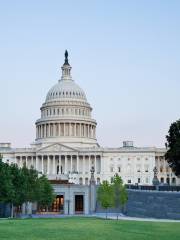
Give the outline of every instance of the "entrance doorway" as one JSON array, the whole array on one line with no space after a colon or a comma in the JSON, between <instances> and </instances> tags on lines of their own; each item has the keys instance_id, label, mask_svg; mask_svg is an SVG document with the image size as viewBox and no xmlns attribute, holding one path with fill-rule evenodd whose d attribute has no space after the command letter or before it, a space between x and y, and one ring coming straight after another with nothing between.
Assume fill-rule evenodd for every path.
<instances>
[{"instance_id":1,"label":"entrance doorway","mask_svg":"<svg viewBox=\"0 0 180 240\"><path fill-rule=\"evenodd\" d=\"M64 196L62 195L57 195L52 205L52 212L58 212L63 213L64 211Z\"/></svg>"},{"instance_id":2,"label":"entrance doorway","mask_svg":"<svg viewBox=\"0 0 180 240\"><path fill-rule=\"evenodd\" d=\"M82 195L75 195L75 214L82 214L84 211L84 196Z\"/></svg>"}]
</instances>

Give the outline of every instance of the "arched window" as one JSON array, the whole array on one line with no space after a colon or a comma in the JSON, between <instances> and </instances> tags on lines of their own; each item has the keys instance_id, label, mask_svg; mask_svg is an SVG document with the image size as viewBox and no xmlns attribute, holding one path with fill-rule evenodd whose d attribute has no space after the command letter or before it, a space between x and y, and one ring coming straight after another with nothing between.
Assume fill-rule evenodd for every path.
<instances>
[{"instance_id":1,"label":"arched window","mask_svg":"<svg viewBox=\"0 0 180 240\"><path fill-rule=\"evenodd\" d=\"M100 178L97 178L97 185L101 184L100 183Z\"/></svg>"},{"instance_id":2,"label":"arched window","mask_svg":"<svg viewBox=\"0 0 180 240\"><path fill-rule=\"evenodd\" d=\"M135 167L137 168L137 172L141 172L141 165L139 164Z\"/></svg>"},{"instance_id":3,"label":"arched window","mask_svg":"<svg viewBox=\"0 0 180 240\"><path fill-rule=\"evenodd\" d=\"M172 184L174 184L175 186L176 182L176 178L174 176L172 179Z\"/></svg>"},{"instance_id":4,"label":"arched window","mask_svg":"<svg viewBox=\"0 0 180 240\"><path fill-rule=\"evenodd\" d=\"M85 185L88 185L88 178L85 178Z\"/></svg>"},{"instance_id":5,"label":"arched window","mask_svg":"<svg viewBox=\"0 0 180 240\"><path fill-rule=\"evenodd\" d=\"M164 183L164 178L161 178L160 181L162 183Z\"/></svg>"},{"instance_id":6,"label":"arched window","mask_svg":"<svg viewBox=\"0 0 180 240\"><path fill-rule=\"evenodd\" d=\"M79 178L79 184L82 185L83 183L83 179L81 178Z\"/></svg>"},{"instance_id":7,"label":"arched window","mask_svg":"<svg viewBox=\"0 0 180 240\"><path fill-rule=\"evenodd\" d=\"M110 166L110 172L113 172L114 170L113 166Z\"/></svg>"}]
</instances>

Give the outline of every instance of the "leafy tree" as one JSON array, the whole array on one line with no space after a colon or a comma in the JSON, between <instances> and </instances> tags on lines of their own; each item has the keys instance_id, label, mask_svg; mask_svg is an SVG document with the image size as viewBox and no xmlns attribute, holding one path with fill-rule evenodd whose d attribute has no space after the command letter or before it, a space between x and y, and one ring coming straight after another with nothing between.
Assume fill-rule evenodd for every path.
<instances>
[{"instance_id":1,"label":"leafy tree","mask_svg":"<svg viewBox=\"0 0 180 240\"><path fill-rule=\"evenodd\" d=\"M2 158L1 156L0 165L0 202L5 203L12 203L14 198L15 193L12 181L10 169L8 164L2 162Z\"/></svg>"},{"instance_id":2,"label":"leafy tree","mask_svg":"<svg viewBox=\"0 0 180 240\"><path fill-rule=\"evenodd\" d=\"M168 134L166 137L167 141L166 143L167 151L165 155L165 157L169 165L172 169L172 170L178 177L180 174L180 120L177 121L171 124L169 129Z\"/></svg>"},{"instance_id":3,"label":"leafy tree","mask_svg":"<svg viewBox=\"0 0 180 240\"><path fill-rule=\"evenodd\" d=\"M8 167L10 168L11 176L11 180L13 185L14 191L14 197L12 203L11 202L12 206L11 217L13 217L14 211L13 212L15 206L16 208L22 205L24 202L26 194L26 183L25 179L26 179L25 175L23 173L22 169L19 169L17 165L18 164L12 164Z\"/></svg>"},{"instance_id":4,"label":"leafy tree","mask_svg":"<svg viewBox=\"0 0 180 240\"><path fill-rule=\"evenodd\" d=\"M121 178L117 173L112 179L113 196L114 204L115 208L118 210L117 214L117 218L118 220L118 216L119 214L121 208L123 212L124 206L126 203L128 199L128 197L125 185L123 185L123 182Z\"/></svg>"},{"instance_id":5,"label":"leafy tree","mask_svg":"<svg viewBox=\"0 0 180 240\"><path fill-rule=\"evenodd\" d=\"M23 166L22 170L21 168L22 173L23 185L22 193L24 200L24 202L27 210L27 204L30 202L35 202L37 199L37 194L39 185L38 184L38 173L35 169L31 168L29 169L25 166Z\"/></svg>"},{"instance_id":6,"label":"leafy tree","mask_svg":"<svg viewBox=\"0 0 180 240\"><path fill-rule=\"evenodd\" d=\"M40 208L45 208L47 210L49 206L53 203L55 197L52 185L50 183L45 175L42 175L38 180L38 186L37 201Z\"/></svg>"},{"instance_id":7,"label":"leafy tree","mask_svg":"<svg viewBox=\"0 0 180 240\"><path fill-rule=\"evenodd\" d=\"M106 220L107 218L107 209L111 207L113 207L113 191L112 186L107 182L109 181L103 181L102 185L101 183L100 185L97 192L97 198L99 202L100 203L102 208L106 209Z\"/></svg>"}]
</instances>

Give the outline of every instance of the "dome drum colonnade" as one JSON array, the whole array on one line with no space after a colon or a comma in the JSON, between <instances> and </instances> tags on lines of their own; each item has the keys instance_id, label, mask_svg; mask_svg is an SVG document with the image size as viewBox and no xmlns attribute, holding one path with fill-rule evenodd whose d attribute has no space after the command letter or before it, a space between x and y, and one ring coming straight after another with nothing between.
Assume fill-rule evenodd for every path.
<instances>
[{"instance_id":1,"label":"dome drum colonnade","mask_svg":"<svg viewBox=\"0 0 180 240\"><path fill-rule=\"evenodd\" d=\"M87 123L74 122L70 122L64 121L66 122L44 123L38 123L38 125L36 127L36 139L46 138L51 137L57 137L64 136L69 137L67 136L74 137L78 137L83 138L83 137L95 139L96 134L95 129L96 131L95 125L94 125Z\"/></svg>"}]
</instances>

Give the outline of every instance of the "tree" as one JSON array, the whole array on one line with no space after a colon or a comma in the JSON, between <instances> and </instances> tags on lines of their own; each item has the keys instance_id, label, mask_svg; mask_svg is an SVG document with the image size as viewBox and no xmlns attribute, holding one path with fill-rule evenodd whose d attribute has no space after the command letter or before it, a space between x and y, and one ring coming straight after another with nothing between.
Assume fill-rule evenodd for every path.
<instances>
[{"instance_id":1,"label":"tree","mask_svg":"<svg viewBox=\"0 0 180 240\"><path fill-rule=\"evenodd\" d=\"M120 208L123 212L124 206L126 203L128 199L128 197L125 185L123 185L123 182L121 178L117 173L113 178L112 181L113 194L114 204L115 208L118 210L117 215L117 219L118 219Z\"/></svg>"},{"instance_id":2,"label":"tree","mask_svg":"<svg viewBox=\"0 0 180 240\"><path fill-rule=\"evenodd\" d=\"M29 169L24 165L22 169L21 168L22 173L22 177L24 182L23 183L23 190L22 192L24 196L25 209L27 212L27 207L30 202L35 202L37 199L37 194L39 185L38 184L38 173L35 169L31 168Z\"/></svg>"},{"instance_id":3,"label":"tree","mask_svg":"<svg viewBox=\"0 0 180 240\"><path fill-rule=\"evenodd\" d=\"M49 181L45 175L42 175L38 180L38 188L37 199L36 199L38 204L40 208L45 208L47 210L49 206L51 206L53 202L55 197L54 193L53 188Z\"/></svg>"},{"instance_id":4,"label":"tree","mask_svg":"<svg viewBox=\"0 0 180 240\"><path fill-rule=\"evenodd\" d=\"M12 181L10 169L8 164L2 162L2 157L1 155L0 164L0 202L5 203L12 203L14 198L15 193Z\"/></svg>"},{"instance_id":5,"label":"tree","mask_svg":"<svg viewBox=\"0 0 180 240\"><path fill-rule=\"evenodd\" d=\"M97 198L99 202L100 203L102 208L106 209L106 220L107 218L107 209L111 207L113 207L113 191L112 186L107 182L109 181L103 181L102 185L101 183L100 185L97 192Z\"/></svg>"},{"instance_id":6,"label":"tree","mask_svg":"<svg viewBox=\"0 0 180 240\"><path fill-rule=\"evenodd\" d=\"M17 165L18 164L12 164L8 167L10 168L11 176L11 180L13 185L14 193L14 197L11 203L11 217L13 217L14 213L14 207L16 207L16 208L20 206L24 203L24 201L26 194L26 183L25 179L26 179L21 168L20 170Z\"/></svg>"},{"instance_id":7,"label":"tree","mask_svg":"<svg viewBox=\"0 0 180 240\"><path fill-rule=\"evenodd\" d=\"M165 159L166 159L169 165L172 169L176 176L179 176L180 174L180 120L177 121L171 124L169 129L168 134L166 137L167 142L166 143L167 151L165 155Z\"/></svg>"}]
</instances>

